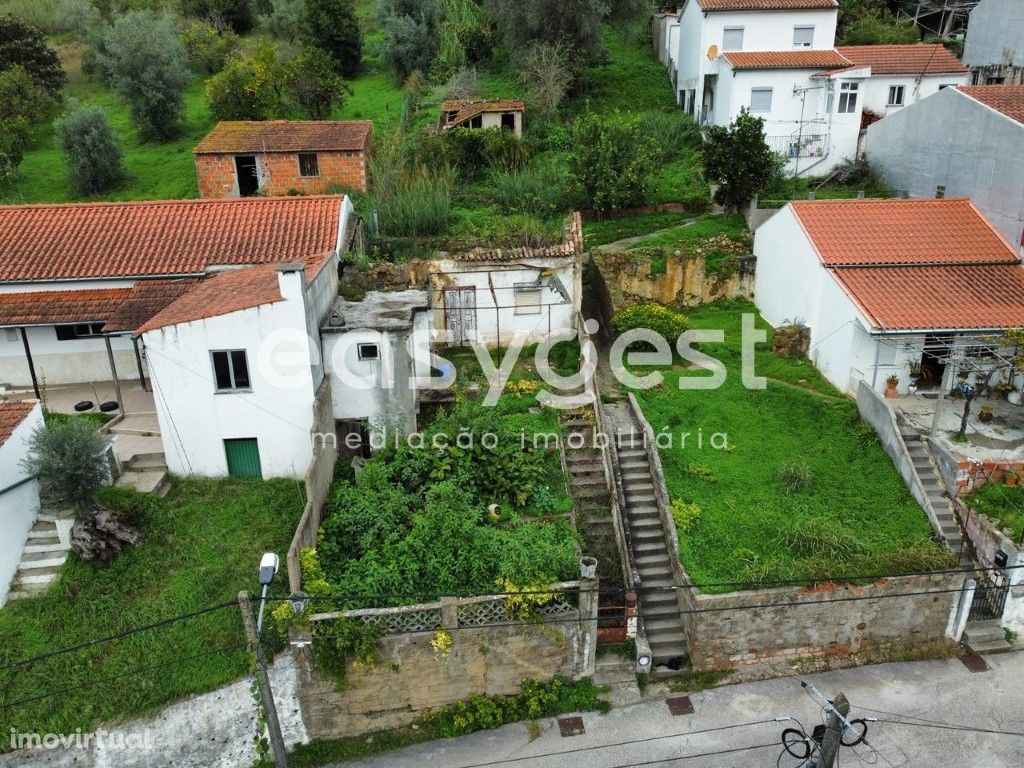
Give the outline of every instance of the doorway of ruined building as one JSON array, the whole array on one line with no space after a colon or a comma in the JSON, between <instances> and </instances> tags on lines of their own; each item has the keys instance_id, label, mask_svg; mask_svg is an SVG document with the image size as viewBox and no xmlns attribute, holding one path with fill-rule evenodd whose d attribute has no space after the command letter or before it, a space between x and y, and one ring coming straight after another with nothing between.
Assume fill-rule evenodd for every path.
<instances>
[{"instance_id":1,"label":"doorway of ruined building","mask_svg":"<svg viewBox=\"0 0 1024 768\"><path fill-rule=\"evenodd\" d=\"M241 155L235 157L236 179L237 177L239 194L242 198L256 195L259 191L259 182L256 159L254 155Z\"/></svg>"}]
</instances>

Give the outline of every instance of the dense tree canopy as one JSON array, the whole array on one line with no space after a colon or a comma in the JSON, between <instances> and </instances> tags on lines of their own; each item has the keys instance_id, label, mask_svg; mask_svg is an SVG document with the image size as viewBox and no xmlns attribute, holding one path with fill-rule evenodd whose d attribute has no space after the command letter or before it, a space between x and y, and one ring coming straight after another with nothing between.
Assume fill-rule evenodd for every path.
<instances>
[{"instance_id":1,"label":"dense tree canopy","mask_svg":"<svg viewBox=\"0 0 1024 768\"><path fill-rule=\"evenodd\" d=\"M709 183L718 184L714 197L719 204L734 211L742 210L777 177L780 159L768 146L763 135L763 119L755 116L744 109L729 127L712 126L708 129L703 151L703 160L705 177Z\"/></svg>"},{"instance_id":2,"label":"dense tree canopy","mask_svg":"<svg viewBox=\"0 0 1024 768\"><path fill-rule=\"evenodd\" d=\"M301 22L301 31L304 38L311 47L319 48L331 56L336 71L346 77L350 77L358 72L361 66L362 48L362 40L353 0L306 0Z\"/></svg>"},{"instance_id":3,"label":"dense tree canopy","mask_svg":"<svg viewBox=\"0 0 1024 768\"><path fill-rule=\"evenodd\" d=\"M56 51L46 44L43 34L37 29L22 22L10 15L0 15L0 72L19 65L53 96L57 98L66 81L66 76L62 68Z\"/></svg>"}]
</instances>

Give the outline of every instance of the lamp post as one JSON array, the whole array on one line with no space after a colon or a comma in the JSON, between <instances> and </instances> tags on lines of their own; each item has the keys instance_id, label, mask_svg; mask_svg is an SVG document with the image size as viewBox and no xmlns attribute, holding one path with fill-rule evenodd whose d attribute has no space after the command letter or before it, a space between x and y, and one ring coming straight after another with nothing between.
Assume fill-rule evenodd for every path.
<instances>
[{"instance_id":1,"label":"lamp post","mask_svg":"<svg viewBox=\"0 0 1024 768\"><path fill-rule=\"evenodd\" d=\"M256 628L257 636L261 636L262 625L267 595L268 590L279 568L279 557L275 553L269 552L263 555L260 563L259 572L259 582L262 588Z\"/></svg>"}]
</instances>

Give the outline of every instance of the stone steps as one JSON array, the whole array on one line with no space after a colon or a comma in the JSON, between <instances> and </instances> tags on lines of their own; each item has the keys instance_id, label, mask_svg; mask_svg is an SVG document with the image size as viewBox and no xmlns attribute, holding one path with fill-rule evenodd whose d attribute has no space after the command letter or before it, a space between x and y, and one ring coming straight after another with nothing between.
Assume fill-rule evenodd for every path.
<instances>
[{"instance_id":1,"label":"stone steps","mask_svg":"<svg viewBox=\"0 0 1024 768\"><path fill-rule=\"evenodd\" d=\"M61 540L60 529L68 530L70 521L48 513L40 513L28 535L8 597L9 600L22 599L42 592L57 580L70 550L70 546Z\"/></svg>"},{"instance_id":2,"label":"stone steps","mask_svg":"<svg viewBox=\"0 0 1024 768\"><path fill-rule=\"evenodd\" d=\"M963 636L963 642L973 651L978 654L989 654L1009 652L1013 650L1013 646L1007 641L1005 632L997 620L987 620L983 621L971 621L967 623Z\"/></svg>"},{"instance_id":3,"label":"stone steps","mask_svg":"<svg viewBox=\"0 0 1024 768\"><path fill-rule=\"evenodd\" d=\"M116 486L132 488L144 493L149 493L163 497L170 488L170 481L166 469L147 469L145 470L131 470L124 472L116 482Z\"/></svg>"}]
</instances>

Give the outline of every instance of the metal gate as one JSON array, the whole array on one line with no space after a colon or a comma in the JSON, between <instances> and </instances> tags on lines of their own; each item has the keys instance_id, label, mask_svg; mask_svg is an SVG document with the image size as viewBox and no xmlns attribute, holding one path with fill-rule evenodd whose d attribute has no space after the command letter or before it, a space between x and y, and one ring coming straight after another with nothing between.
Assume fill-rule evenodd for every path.
<instances>
[{"instance_id":1,"label":"metal gate","mask_svg":"<svg viewBox=\"0 0 1024 768\"><path fill-rule=\"evenodd\" d=\"M261 478L262 474L258 442L256 438L248 438L244 439L225 439L224 443L229 476L236 477L246 477Z\"/></svg>"},{"instance_id":2,"label":"metal gate","mask_svg":"<svg viewBox=\"0 0 1024 768\"><path fill-rule=\"evenodd\" d=\"M460 345L476 339L476 289L472 287L444 289L444 302L446 322L446 327L451 336L449 344Z\"/></svg>"},{"instance_id":3,"label":"metal gate","mask_svg":"<svg viewBox=\"0 0 1024 768\"><path fill-rule=\"evenodd\" d=\"M968 620L985 620L1000 619L1002 616L1009 587L1009 581L1005 572L1001 571L993 571L979 575L969 613Z\"/></svg>"}]
</instances>

